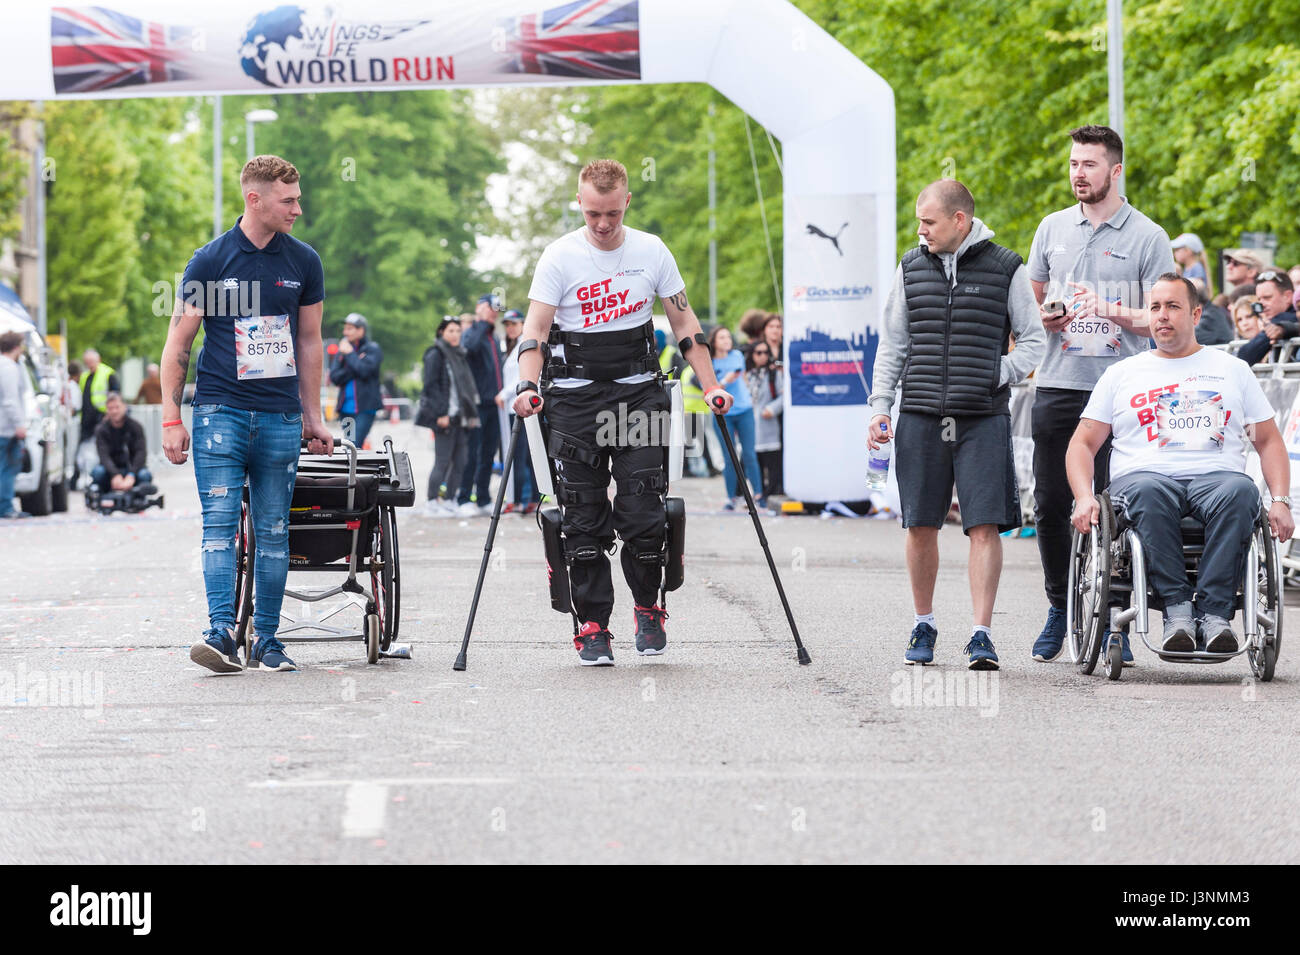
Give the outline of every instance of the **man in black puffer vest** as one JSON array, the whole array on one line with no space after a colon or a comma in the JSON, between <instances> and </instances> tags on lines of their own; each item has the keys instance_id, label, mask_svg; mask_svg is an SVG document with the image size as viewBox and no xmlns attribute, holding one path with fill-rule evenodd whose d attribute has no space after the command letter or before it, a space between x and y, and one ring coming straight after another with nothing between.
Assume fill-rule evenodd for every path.
<instances>
[{"instance_id":1,"label":"man in black puffer vest","mask_svg":"<svg viewBox=\"0 0 1300 955\"><path fill-rule=\"evenodd\" d=\"M955 180L940 180L924 188L915 204L921 244L904 255L895 276L874 363L868 443L873 449L895 438L892 416L896 385L902 385L894 460L907 536L906 556L914 599L915 623L904 658L908 664L932 664L936 630L932 602L938 567L938 535L950 508L955 481L964 530L970 539L970 579L974 624L965 652L970 669L998 669L990 628L1002 560L999 532L1020 526L1020 506L1012 453L1009 402L1010 385L1030 375L1042 357L1046 337L1026 271L1018 254L991 241L993 233L974 214L973 198L966 187ZM1008 352L1012 335L1017 347Z\"/></svg>"}]
</instances>

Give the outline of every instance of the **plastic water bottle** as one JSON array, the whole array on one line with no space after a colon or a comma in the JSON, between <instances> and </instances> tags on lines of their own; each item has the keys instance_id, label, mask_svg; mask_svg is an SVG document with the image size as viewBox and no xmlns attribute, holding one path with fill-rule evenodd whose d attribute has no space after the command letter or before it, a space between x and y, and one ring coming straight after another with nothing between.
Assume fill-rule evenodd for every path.
<instances>
[{"instance_id":1,"label":"plastic water bottle","mask_svg":"<svg viewBox=\"0 0 1300 955\"><path fill-rule=\"evenodd\" d=\"M867 478L867 486L874 490L881 490L886 486L892 450L893 442L883 443L879 448L869 451ZM887 425L884 421L879 426L882 437L887 433Z\"/></svg>"}]
</instances>

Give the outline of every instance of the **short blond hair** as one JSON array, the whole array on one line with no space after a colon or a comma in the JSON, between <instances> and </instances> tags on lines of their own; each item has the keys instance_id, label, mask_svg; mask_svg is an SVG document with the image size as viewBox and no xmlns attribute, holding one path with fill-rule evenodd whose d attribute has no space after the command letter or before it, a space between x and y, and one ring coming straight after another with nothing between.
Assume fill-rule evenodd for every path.
<instances>
[{"instance_id":1,"label":"short blond hair","mask_svg":"<svg viewBox=\"0 0 1300 955\"><path fill-rule=\"evenodd\" d=\"M299 181L299 173L295 166L280 157L268 154L253 157L244 166L240 175L241 192L247 193L252 188L268 185L276 181L292 184Z\"/></svg>"},{"instance_id":2,"label":"short blond hair","mask_svg":"<svg viewBox=\"0 0 1300 955\"><path fill-rule=\"evenodd\" d=\"M588 163L581 171L579 177L579 188L584 183L590 183L600 194L607 194L621 187L626 188L628 184L628 177L626 169L620 162L610 159L599 159Z\"/></svg>"}]
</instances>

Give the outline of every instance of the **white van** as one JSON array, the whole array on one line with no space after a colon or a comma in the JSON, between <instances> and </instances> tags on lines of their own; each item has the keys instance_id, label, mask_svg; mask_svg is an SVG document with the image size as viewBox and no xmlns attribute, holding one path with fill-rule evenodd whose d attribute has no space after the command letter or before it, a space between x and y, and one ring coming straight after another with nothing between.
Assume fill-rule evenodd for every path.
<instances>
[{"instance_id":1,"label":"white van","mask_svg":"<svg viewBox=\"0 0 1300 955\"><path fill-rule=\"evenodd\" d=\"M16 314L15 305L21 310L21 304L8 288L0 286L0 332L18 331L26 336L26 347L18 363L29 385L25 397L28 422L21 470L15 481L15 492L24 511L39 516L67 510L72 461L67 452L71 416L61 400L66 374L58 355L48 348L35 325Z\"/></svg>"}]
</instances>

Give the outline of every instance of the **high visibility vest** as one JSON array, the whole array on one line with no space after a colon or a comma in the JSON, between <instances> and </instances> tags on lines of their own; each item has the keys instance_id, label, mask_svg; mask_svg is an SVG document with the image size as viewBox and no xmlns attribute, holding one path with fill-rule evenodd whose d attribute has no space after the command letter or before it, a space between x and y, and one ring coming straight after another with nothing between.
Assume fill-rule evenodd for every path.
<instances>
[{"instance_id":1,"label":"high visibility vest","mask_svg":"<svg viewBox=\"0 0 1300 955\"><path fill-rule=\"evenodd\" d=\"M109 379L116 371L102 361L94 372L90 396L92 406L102 413L106 411L106 398L109 388ZM84 393L86 379L91 373L87 370L82 372L78 384Z\"/></svg>"},{"instance_id":2,"label":"high visibility vest","mask_svg":"<svg viewBox=\"0 0 1300 955\"><path fill-rule=\"evenodd\" d=\"M699 386L694 369L688 363L684 363L680 377L684 413L709 414L708 406L704 399L703 391ZM670 344L663 349L659 359L661 371L667 376L671 377L673 361L678 353L677 347Z\"/></svg>"}]
</instances>

